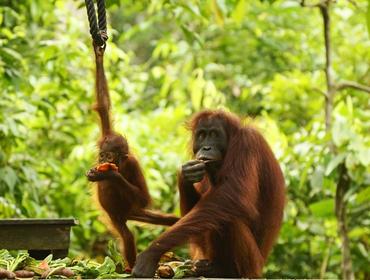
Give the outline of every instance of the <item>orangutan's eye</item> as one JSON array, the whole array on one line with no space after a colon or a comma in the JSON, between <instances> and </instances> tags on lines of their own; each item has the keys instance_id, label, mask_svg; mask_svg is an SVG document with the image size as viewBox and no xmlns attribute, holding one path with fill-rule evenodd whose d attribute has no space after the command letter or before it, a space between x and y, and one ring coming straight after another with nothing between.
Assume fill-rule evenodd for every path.
<instances>
[{"instance_id":1,"label":"orangutan's eye","mask_svg":"<svg viewBox=\"0 0 370 280\"><path fill-rule=\"evenodd\" d=\"M205 132L201 130L202 131L198 131L196 134L196 139L200 141L202 141L205 137Z\"/></svg>"},{"instance_id":2,"label":"orangutan's eye","mask_svg":"<svg viewBox=\"0 0 370 280\"><path fill-rule=\"evenodd\" d=\"M217 138L219 134L217 130L211 130L210 133L210 137L214 139L215 138Z\"/></svg>"},{"instance_id":3,"label":"orangutan's eye","mask_svg":"<svg viewBox=\"0 0 370 280\"><path fill-rule=\"evenodd\" d=\"M112 153L107 153L106 157L107 161L111 162L114 161L114 154Z\"/></svg>"}]
</instances>

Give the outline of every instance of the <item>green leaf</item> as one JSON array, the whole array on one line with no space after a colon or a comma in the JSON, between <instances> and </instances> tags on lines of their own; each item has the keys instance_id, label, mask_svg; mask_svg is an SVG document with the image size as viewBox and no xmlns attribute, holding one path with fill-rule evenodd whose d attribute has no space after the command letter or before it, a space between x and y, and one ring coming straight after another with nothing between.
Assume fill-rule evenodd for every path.
<instances>
[{"instance_id":1,"label":"green leaf","mask_svg":"<svg viewBox=\"0 0 370 280\"><path fill-rule=\"evenodd\" d=\"M49 254L43 261L47 263L50 263L51 262L53 258L53 254Z\"/></svg>"},{"instance_id":2,"label":"green leaf","mask_svg":"<svg viewBox=\"0 0 370 280\"><path fill-rule=\"evenodd\" d=\"M327 217L334 216L334 199L327 199L314 203L310 204L309 207L313 215L317 217L322 218Z\"/></svg>"},{"instance_id":3,"label":"green leaf","mask_svg":"<svg viewBox=\"0 0 370 280\"><path fill-rule=\"evenodd\" d=\"M353 132L351 130L350 125L342 120L338 121L337 121L333 124L332 131L332 137L334 144L338 147L339 147L349 142L353 136ZM347 110L346 112L342 114L348 114Z\"/></svg>"},{"instance_id":4,"label":"green leaf","mask_svg":"<svg viewBox=\"0 0 370 280\"><path fill-rule=\"evenodd\" d=\"M16 51L12 49L5 47L3 47L2 50L5 55L7 55L12 58L19 61L22 61L22 55Z\"/></svg>"},{"instance_id":5,"label":"green leaf","mask_svg":"<svg viewBox=\"0 0 370 280\"><path fill-rule=\"evenodd\" d=\"M186 38L186 40L190 43L188 44L192 44L193 41L196 41L203 49L204 45L204 42L203 44L202 40L198 34L190 30L186 25L183 24L180 26Z\"/></svg>"},{"instance_id":6,"label":"green leaf","mask_svg":"<svg viewBox=\"0 0 370 280\"><path fill-rule=\"evenodd\" d=\"M194 277L194 271L192 270L193 266L190 264L188 264L184 263L184 264L179 266L175 269L175 273L173 277L174 279L178 279L185 278Z\"/></svg>"},{"instance_id":7,"label":"green leaf","mask_svg":"<svg viewBox=\"0 0 370 280\"><path fill-rule=\"evenodd\" d=\"M114 273L116 268L114 261L109 257L105 257L105 259L103 263L97 268L99 270L99 274L102 275L107 274Z\"/></svg>"},{"instance_id":8,"label":"green leaf","mask_svg":"<svg viewBox=\"0 0 370 280\"><path fill-rule=\"evenodd\" d=\"M9 118L6 120L6 124L10 130L13 135L19 137L21 134L18 128L17 122L13 119Z\"/></svg>"},{"instance_id":9,"label":"green leaf","mask_svg":"<svg viewBox=\"0 0 370 280\"><path fill-rule=\"evenodd\" d=\"M224 24L224 16L222 11L217 1L218 0L211 0L211 9L215 17L216 23L221 26L225 25Z\"/></svg>"},{"instance_id":10,"label":"green leaf","mask_svg":"<svg viewBox=\"0 0 370 280\"><path fill-rule=\"evenodd\" d=\"M2 169L0 169L0 173L3 181L8 185L10 192L13 192L18 179L16 172L11 168L10 167L6 167Z\"/></svg>"},{"instance_id":11,"label":"green leaf","mask_svg":"<svg viewBox=\"0 0 370 280\"><path fill-rule=\"evenodd\" d=\"M342 163L346 156L346 154L342 153L343 154L339 154L332 159L329 163L326 169L325 174L326 176L330 175L333 170L341 163Z\"/></svg>"},{"instance_id":12,"label":"green leaf","mask_svg":"<svg viewBox=\"0 0 370 280\"><path fill-rule=\"evenodd\" d=\"M234 10L232 14L232 17L235 22L239 24L243 21L245 13L246 8L245 1L246 0L239 0L239 1Z\"/></svg>"},{"instance_id":13,"label":"green leaf","mask_svg":"<svg viewBox=\"0 0 370 280\"><path fill-rule=\"evenodd\" d=\"M322 169L323 168L318 167L311 176L310 181L311 187L314 189L321 189L323 185L324 177L324 173Z\"/></svg>"},{"instance_id":14,"label":"green leaf","mask_svg":"<svg viewBox=\"0 0 370 280\"><path fill-rule=\"evenodd\" d=\"M370 202L370 187L368 187L366 188L357 194L356 201L357 203L361 204L366 202Z\"/></svg>"},{"instance_id":15,"label":"green leaf","mask_svg":"<svg viewBox=\"0 0 370 280\"><path fill-rule=\"evenodd\" d=\"M364 166L368 166L370 163L370 149L369 149L366 147L364 147L360 146L357 153L356 152L356 156L360 163Z\"/></svg>"},{"instance_id":16,"label":"green leaf","mask_svg":"<svg viewBox=\"0 0 370 280\"><path fill-rule=\"evenodd\" d=\"M352 238L358 238L364 236L369 236L370 232L370 229L368 228L358 227L356 227L349 232L349 237Z\"/></svg>"},{"instance_id":17,"label":"green leaf","mask_svg":"<svg viewBox=\"0 0 370 280\"><path fill-rule=\"evenodd\" d=\"M117 248L116 242L113 240L109 240L108 245L108 255L114 262L116 266L120 266L124 267L124 262L122 256Z\"/></svg>"}]
</instances>

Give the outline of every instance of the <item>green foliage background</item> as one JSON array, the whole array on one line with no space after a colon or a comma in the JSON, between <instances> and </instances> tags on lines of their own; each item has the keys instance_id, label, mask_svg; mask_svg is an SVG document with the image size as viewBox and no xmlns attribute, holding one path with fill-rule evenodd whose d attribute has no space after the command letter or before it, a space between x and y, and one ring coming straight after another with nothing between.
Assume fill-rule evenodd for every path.
<instances>
[{"instance_id":1,"label":"green foliage background","mask_svg":"<svg viewBox=\"0 0 370 280\"><path fill-rule=\"evenodd\" d=\"M341 244L337 234L337 223L334 212L334 199L338 165L344 162L350 174L351 186L346 196L351 252L355 274L359 278L369 277L370 215L370 127L369 94L355 90L341 91L335 98L332 130L327 135L324 125L324 98L321 93L325 88L324 62L325 57L321 18L318 10L300 7L298 1L288 0L271 1L223 0L191 1L169 0L140 1L107 0L110 38L106 53L106 66L114 110L115 128L125 134L141 162L157 209L178 214L178 195L176 191L176 171L187 158L189 136L184 123L192 113L202 108L224 108L245 117L259 127L269 141L281 164L286 178L288 198L281 235L265 269L265 277L313 278L340 278ZM0 218L21 217L76 217L81 225L73 229L71 255L102 256L109 236L91 197L93 187L83 175L94 163L96 155L95 143L99 135L96 115L91 109L94 98L93 56L83 1L42 0L0 1ZM366 85L370 85L370 43L367 28L368 3L364 0L354 1L339 0L332 8L333 61L336 77L345 80L354 80ZM138 243L139 250L143 250L164 228L132 224ZM333 155L329 149L329 141L333 141L339 154Z\"/></svg>"}]
</instances>

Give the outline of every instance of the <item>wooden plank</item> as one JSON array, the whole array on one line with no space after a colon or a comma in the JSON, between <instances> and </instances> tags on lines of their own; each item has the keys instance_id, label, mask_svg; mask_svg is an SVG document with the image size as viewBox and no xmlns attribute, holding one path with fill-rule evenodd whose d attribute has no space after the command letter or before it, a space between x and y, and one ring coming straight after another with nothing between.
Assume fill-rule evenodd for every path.
<instances>
[{"instance_id":1,"label":"wooden plank","mask_svg":"<svg viewBox=\"0 0 370 280\"><path fill-rule=\"evenodd\" d=\"M71 227L67 226L57 226L59 227L44 225L25 225L16 227L12 226L0 226L0 248L9 249L65 249L69 247L70 236L69 232Z\"/></svg>"},{"instance_id":2,"label":"wooden plank","mask_svg":"<svg viewBox=\"0 0 370 280\"><path fill-rule=\"evenodd\" d=\"M30 224L37 225L46 225L44 224L53 225L71 225L69 226L77 225L77 221L74 219L36 219L29 218L25 219L0 219L0 226L5 225L26 225Z\"/></svg>"},{"instance_id":3,"label":"wooden plank","mask_svg":"<svg viewBox=\"0 0 370 280\"><path fill-rule=\"evenodd\" d=\"M0 220L0 249L16 249L39 250L65 250L69 248L70 238L70 230L71 226L76 224L75 219L8 219L4 220Z\"/></svg>"}]
</instances>

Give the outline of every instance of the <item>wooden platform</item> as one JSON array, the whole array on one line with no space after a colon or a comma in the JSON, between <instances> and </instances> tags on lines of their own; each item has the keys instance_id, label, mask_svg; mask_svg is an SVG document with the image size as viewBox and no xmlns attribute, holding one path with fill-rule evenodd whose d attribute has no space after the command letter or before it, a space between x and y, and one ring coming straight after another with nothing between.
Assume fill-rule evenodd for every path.
<instances>
[{"instance_id":1,"label":"wooden platform","mask_svg":"<svg viewBox=\"0 0 370 280\"><path fill-rule=\"evenodd\" d=\"M31 256L40 260L52 252L55 258L61 258L67 256L70 242L70 228L78 223L75 219L0 219L0 249L20 250L21 249L28 250Z\"/></svg>"}]
</instances>

